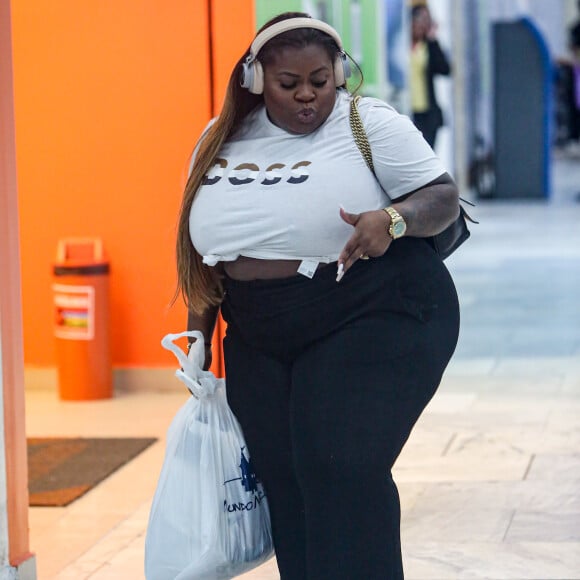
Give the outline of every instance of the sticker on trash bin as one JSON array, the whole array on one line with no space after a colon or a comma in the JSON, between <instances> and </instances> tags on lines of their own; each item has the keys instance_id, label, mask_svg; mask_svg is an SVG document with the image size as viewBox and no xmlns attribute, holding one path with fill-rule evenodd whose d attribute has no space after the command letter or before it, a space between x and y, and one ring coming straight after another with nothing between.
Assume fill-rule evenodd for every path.
<instances>
[{"instance_id":1,"label":"sticker on trash bin","mask_svg":"<svg viewBox=\"0 0 580 580\"><path fill-rule=\"evenodd\" d=\"M93 286L71 286L59 284L54 284L55 324L55 337L78 340L92 340L94 336L94 309L95 301L94 297L95 291Z\"/></svg>"}]
</instances>

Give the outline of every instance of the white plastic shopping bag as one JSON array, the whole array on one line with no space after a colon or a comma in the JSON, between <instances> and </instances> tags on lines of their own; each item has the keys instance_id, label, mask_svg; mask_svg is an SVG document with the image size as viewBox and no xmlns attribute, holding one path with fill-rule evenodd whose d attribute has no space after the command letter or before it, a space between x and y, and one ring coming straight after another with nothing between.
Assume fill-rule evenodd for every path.
<instances>
[{"instance_id":1,"label":"white plastic shopping bag","mask_svg":"<svg viewBox=\"0 0 580 580\"><path fill-rule=\"evenodd\" d=\"M211 372L202 370L204 358L204 341L202 333L194 331L167 335L161 344L175 354L181 367L175 375L184 382L193 395L177 413L168 430L165 458L151 508L145 546L145 571L147 580L225 580L244 573L269 559L274 554L268 506L263 488L253 472L249 452L246 447L241 429L227 403L224 379L219 379ZM187 356L173 341L186 335L196 340Z\"/></svg>"}]
</instances>

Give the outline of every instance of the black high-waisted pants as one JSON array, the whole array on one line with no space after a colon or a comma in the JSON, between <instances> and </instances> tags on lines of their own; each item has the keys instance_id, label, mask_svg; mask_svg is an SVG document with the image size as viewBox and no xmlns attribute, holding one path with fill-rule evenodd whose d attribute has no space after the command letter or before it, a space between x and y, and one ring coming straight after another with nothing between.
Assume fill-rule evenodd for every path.
<instances>
[{"instance_id":1,"label":"black high-waisted pants","mask_svg":"<svg viewBox=\"0 0 580 580\"><path fill-rule=\"evenodd\" d=\"M400 542L400 502L390 471L419 416L435 392L457 342L459 322L457 295L448 271L425 240L408 237L394 242L383 257L357 262L337 284L335 263L318 270L312 280L299 275L284 279L243 282L227 279L222 311L228 326L224 344L228 401L241 424L256 473L264 484L270 508L277 560L282 580L393 580L403 578Z\"/></svg>"}]
</instances>

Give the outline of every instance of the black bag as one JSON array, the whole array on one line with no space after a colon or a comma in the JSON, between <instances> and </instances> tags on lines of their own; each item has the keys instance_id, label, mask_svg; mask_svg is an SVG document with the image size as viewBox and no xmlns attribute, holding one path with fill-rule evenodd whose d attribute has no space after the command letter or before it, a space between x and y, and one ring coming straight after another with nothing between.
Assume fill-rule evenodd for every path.
<instances>
[{"instance_id":1,"label":"black bag","mask_svg":"<svg viewBox=\"0 0 580 580\"><path fill-rule=\"evenodd\" d=\"M460 214L457 219L444 230L438 234L432 237L426 238L431 244L443 261L450 255L464 242L469 238L470 232L467 226L467 220L473 223L478 223L469 216L461 204L460 207ZM372 160L371 148L358 110L357 103L361 96L357 96L352 99L350 107L350 123L355 141L369 168L376 177ZM461 201L474 207L472 203L460 197Z\"/></svg>"},{"instance_id":2,"label":"black bag","mask_svg":"<svg viewBox=\"0 0 580 580\"><path fill-rule=\"evenodd\" d=\"M460 214L457 219L444 230L438 234L427 239L432 245L441 258L443 260L453 253L458 247L470 237L470 232L467 226L467 220L473 223L479 223L470 217L460 204ZM460 200L473 206L474 204L460 197Z\"/></svg>"}]
</instances>

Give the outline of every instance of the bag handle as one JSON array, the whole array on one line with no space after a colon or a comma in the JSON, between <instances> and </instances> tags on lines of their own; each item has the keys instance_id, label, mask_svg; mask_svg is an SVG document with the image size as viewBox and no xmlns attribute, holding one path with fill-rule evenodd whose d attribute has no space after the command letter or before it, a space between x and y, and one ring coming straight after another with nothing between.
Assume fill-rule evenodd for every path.
<instances>
[{"instance_id":1,"label":"bag handle","mask_svg":"<svg viewBox=\"0 0 580 580\"><path fill-rule=\"evenodd\" d=\"M205 359L204 334L199 331L186 331L181 333L171 334L167 334L161 341L161 345L166 349L172 352L176 356L181 368L177 370L175 374L187 387L195 398L204 398L213 394L220 381L211 371L204 371L202 367ZM191 347L187 355L174 341L184 337L193 338L196 340L191 343Z\"/></svg>"},{"instance_id":2,"label":"bag handle","mask_svg":"<svg viewBox=\"0 0 580 580\"><path fill-rule=\"evenodd\" d=\"M361 95L357 95L352 98L350 105L349 120L355 142L361 153L367 165L376 178L376 175L372 158L372 151L358 108L358 102L361 98Z\"/></svg>"}]
</instances>

